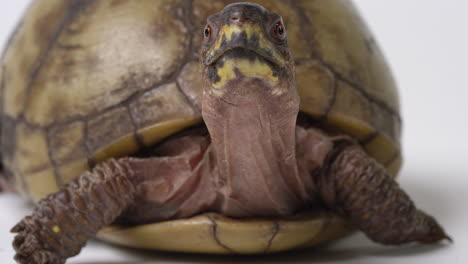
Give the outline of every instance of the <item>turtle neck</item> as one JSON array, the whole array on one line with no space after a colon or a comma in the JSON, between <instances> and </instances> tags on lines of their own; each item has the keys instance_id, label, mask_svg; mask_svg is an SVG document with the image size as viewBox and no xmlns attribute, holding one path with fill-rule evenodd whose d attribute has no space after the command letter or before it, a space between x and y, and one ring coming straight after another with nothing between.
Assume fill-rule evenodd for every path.
<instances>
[{"instance_id":1,"label":"turtle neck","mask_svg":"<svg viewBox=\"0 0 468 264\"><path fill-rule=\"evenodd\" d=\"M212 145L211 149L215 164L213 176L215 180L220 201L218 210L228 215L241 217L255 215L259 216L286 215L296 211L301 204L301 194L305 193L303 182L299 174L296 158L296 120L299 109L298 97L295 91L287 91L281 94L274 95L271 88L264 83L247 78L236 81L236 87L231 87L221 96L205 93L203 100L203 110L202 115L210 134ZM251 91L246 93L241 91Z\"/></svg>"}]
</instances>

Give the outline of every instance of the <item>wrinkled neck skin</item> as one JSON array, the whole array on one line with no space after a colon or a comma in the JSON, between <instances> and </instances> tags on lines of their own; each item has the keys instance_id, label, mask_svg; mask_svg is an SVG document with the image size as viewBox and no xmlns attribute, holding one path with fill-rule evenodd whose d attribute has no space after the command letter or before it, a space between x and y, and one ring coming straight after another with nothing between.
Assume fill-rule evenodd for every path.
<instances>
[{"instance_id":1,"label":"wrinkled neck skin","mask_svg":"<svg viewBox=\"0 0 468 264\"><path fill-rule=\"evenodd\" d=\"M295 143L296 120L299 109L299 98L292 82L275 84L261 79L241 77L231 81L223 87L222 92L214 92L209 81L204 81L204 90L202 106L202 115L208 129L212 143L212 149L217 171L215 175L220 192L222 211L228 211L237 216L252 215L267 215L288 214L297 209L291 204L298 204L299 198L292 187L301 183L295 181L298 177L295 149Z\"/></svg>"}]
</instances>

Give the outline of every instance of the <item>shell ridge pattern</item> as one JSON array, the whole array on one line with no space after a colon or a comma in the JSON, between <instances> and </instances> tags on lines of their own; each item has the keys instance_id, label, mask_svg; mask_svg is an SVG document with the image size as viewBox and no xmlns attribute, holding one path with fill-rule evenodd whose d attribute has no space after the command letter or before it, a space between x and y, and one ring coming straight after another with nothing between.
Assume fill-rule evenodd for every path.
<instances>
[{"instance_id":1,"label":"shell ridge pattern","mask_svg":"<svg viewBox=\"0 0 468 264\"><path fill-rule=\"evenodd\" d=\"M218 225L215 218L214 217L210 215L206 215L207 219L208 218L212 225L211 229L213 238L217 244L229 252L234 253L236 253L236 251L226 245L219 239L218 232Z\"/></svg>"},{"instance_id":2,"label":"shell ridge pattern","mask_svg":"<svg viewBox=\"0 0 468 264\"><path fill-rule=\"evenodd\" d=\"M400 154L401 150L397 149L394 154L393 153L391 157L390 157L388 161L384 162L384 166L387 167L389 166L400 157Z\"/></svg>"},{"instance_id":3,"label":"shell ridge pattern","mask_svg":"<svg viewBox=\"0 0 468 264\"><path fill-rule=\"evenodd\" d=\"M52 135L50 130L52 130L50 128L46 130L46 141L48 146L50 146L47 149L47 154L53 168L53 172L56 182L59 187L63 185L64 183L63 178L60 172L59 168L59 164L57 160L53 157L51 145L52 140L51 139Z\"/></svg>"},{"instance_id":4,"label":"shell ridge pattern","mask_svg":"<svg viewBox=\"0 0 468 264\"><path fill-rule=\"evenodd\" d=\"M325 62L321 55L317 52L312 50L311 55L312 60L316 60L324 67L331 72L336 80L340 80L348 84L349 86L357 91L365 98L369 101L375 104L380 108L388 112L392 115L396 117L401 124L401 118L397 111L388 105L384 102L380 100L375 98L371 95L363 88L359 85L351 81L347 78L341 74L331 65ZM304 9L299 6L295 1L291 1L292 6L294 7L299 16L298 16L302 23L306 25L309 25L311 22L307 16L304 12ZM304 34L304 36L311 45L318 42L314 38L315 34ZM333 103L332 105L327 106L327 110L331 110L333 107ZM336 102L332 98L331 103ZM313 26L308 26L312 30ZM336 95L336 92L333 94Z\"/></svg>"},{"instance_id":5,"label":"shell ridge pattern","mask_svg":"<svg viewBox=\"0 0 468 264\"><path fill-rule=\"evenodd\" d=\"M338 90L338 83L333 73L326 67L325 67L333 76L333 88L332 95L325 109L325 111L322 117L319 118L319 122L324 122L326 121L336 102ZM322 66L323 66L320 62L318 63Z\"/></svg>"},{"instance_id":6,"label":"shell ridge pattern","mask_svg":"<svg viewBox=\"0 0 468 264\"><path fill-rule=\"evenodd\" d=\"M75 0L68 3L69 6L66 6L67 12L63 17L62 20L53 34L51 39L48 42L44 51L39 55L34 64L35 64L26 87L25 92L26 98L19 119L23 119L26 121L24 114L28 108L30 103L31 97L31 91L36 80L39 75L43 65L44 65L48 58L49 54L57 43L58 39L66 28L68 24L72 22L75 17L84 9L95 1L90 0L86 0L82 1Z\"/></svg>"},{"instance_id":7,"label":"shell ridge pattern","mask_svg":"<svg viewBox=\"0 0 468 264\"><path fill-rule=\"evenodd\" d=\"M20 113L17 118L12 120L18 124L22 123L29 129L38 130L45 133L47 144L50 144L50 136L49 134L51 126L44 127L40 125L29 122L25 117L24 113L28 109L31 99L31 91L35 82L48 58L49 53L58 45L58 39L62 33L79 13L94 1L89 0L83 1L70 1L66 7L67 13L62 17L60 22L51 37L47 42L45 50L39 54L35 60L31 73L28 78L29 79L26 85L25 92L25 102ZM50 147L47 150L47 156L52 166L55 179L58 185L63 181L59 175L56 161L53 159ZM28 195L28 199L30 194L29 187L24 178L24 174L16 170L20 183L19 182L24 194ZM4 85L2 85L1 108L1 112L4 117L3 121L5 120L3 96ZM10 39L11 41L22 23L20 22ZM5 70L6 69L2 69L2 75Z\"/></svg>"},{"instance_id":8,"label":"shell ridge pattern","mask_svg":"<svg viewBox=\"0 0 468 264\"><path fill-rule=\"evenodd\" d=\"M192 50L192 39L191 32L187 33L183 44L185 47L186 53L180 58L180 62L177 67L164 78L160 81L149 86L148 88L136 91L123 100L116 104L110 106L99 111L92 112L82 116L77 115L62 123L72 123L76 120L80 120L85 122L85 132L83 137L85 142L89 141L89 122L97 116L101 116L116 109L123 108L127 109L127 111L132 127L132 134L137 144L140 149L146 147L143 139L139 132L142 127L139 127L135 114L131 109L131 104L139 99L147 93L170 84L174 83L188 105L196 112L194 105L188 97L179 86L177 80L178 77L189 60L189 55ZM185 28L184 30L190 29L191 25L189 22L191 15L192 1L187 2L181 2L183 3L187 3L187 5L179 5L172 9L174 18L182 22ZM90 147L85 143L85 145L89 167L93 168L97 162Z\"/></svg>"},{"instance_id":9,"label":"shell ridge pattern","mask_svg":"<svg viewBox=\"0 0 468 264\"><path fill-rule=\"evenodd\" d=\"M185 6L180 7L182 11L182 17L178 17L184 24L188 31L188 48L186 49L186 53L177 71L175 78L176 87L183 96L185 101L191 106L195 113L198 111L196 104L186 93L183 89L181 89L179 81L177 79L183 70L186 65L192 60L191 57L195 52L193 40L193 32L196 32L195 27L192 21L194 20L193 7L193 1L195 0L191 0L186 2Z\"/></svg>"},{"instance_id":10,"label":"shell ridge pattern","mask_svg":"<svg viewBox=\"0 0 468 264\"><path fill-rule=\"evenodd\" d=\"M323 115L317 120L320 122L325 122L327 119L329 114L333 108L336 101L337 93L337 87L338 85L336 79L336 74L328 65L324 64L322 59L320 58L320 54L312 49L310 49L309 54L310 58L299 58L295 63L299 65L304 64L308 62L316 62L322 67L329 71L333 77L333 87L332 96L328 102ZM296 1L291 1L291 5L295 10L300 20L304 25L309 25L310 30L314 29L310 25L311 22L307 16L304 12L304 9L300 7ZM316 41L313 36L315 34L304 34L304 37L311 46L315 45Z\"/></svg>"},{"instance_id":11,"label":"shell ridge pattern","mask_svg":"<svg viewBox=\"0 0 468 264\"><path fill-rule=\"evenodd\" d=\"M268 241L267 245L264 250L264 253L268 253L270 250L274 240L279 232L281 228L281 224L276 221L273 221L271 231L272 231L272 235Z\"/></svg>"},{"instance_id":12,"label":"shell ridge pattern","mask_svg":"<svg viewBox=\"0 0 468 264\"><path fill-rule=\"evenodd\" d=\"M132 111L131 111L129 106L125 106L126 109L132 125L133 129L133 137L134 137L136 142L141 149L142 149L145 147L142 137L138 134L138 130L137 123L134 116L133 117Z\"/></svg>"},{"instance_id":13,"label":"shell ridge pattern","mask_svg":"<svg viewBox=\"0 0 468 264\"><path fill-rule=\"evenodd\" d=\"M71 124L80 121L87 123L91 119L95 117L116 109L123 106L125 107L137 99L143 94L147 92L177 81L177 78L182 70L189 60L189 55L193 49L192 47L191 32L187 36L187 43L186 53L181 60L181 62L177 68L165 78L161 81L150 86L148 88L137 91L131 94L125 99L118 103L105 108L99 111L92 111L86 114L75 114L63 121L50 124L43 127L32 123L25 119L23 114L19 119L19 121L24 122L28 127L35 128L45 130L57 126L63 126ZM188 25L193 26L187 21L191 18L184 18L184 19L177 17L177 19L180 19L183 23L185 27L189 28ZM183 7L183 13L187 13L187 12L191 7L192 6ZM60 35L60 33L65 29L63 28L56 33L56 35ZM65 27L69 21L66 21L67 23L63 22L64 25L61 27ZM182 90L184 97L188 96ZM187 98L191 105L193 104ZM24 108L27 109L27 103ZM73 12L74 15L77 11ZM85 2L91 2L89 0ZM192 4L192 1L188 2ZM60 43L54 43L57 45ZM188 17L186 16L182 15L184 17Z\"/></svg>"},{"instance_id":14,"label":"shell ridge pattern","mask_svg":"<svg viewBox=\"0 0 468 264\"><path fill-rule=\"evenodd\" d=\"M322 58L317 58L323 66L324 66L332 72L336 79L337 79L344 82L350 86L352 88L358 92L366 99L370 102L376 105L381 109L389 113L397 118L398 122L402 122L401 118L397 111L392 108L384 102L376 98L375 98L371 95L363 88L359 85L350 80L334 69L334 67L325 62Z\"/></svg>"}]
</instances>

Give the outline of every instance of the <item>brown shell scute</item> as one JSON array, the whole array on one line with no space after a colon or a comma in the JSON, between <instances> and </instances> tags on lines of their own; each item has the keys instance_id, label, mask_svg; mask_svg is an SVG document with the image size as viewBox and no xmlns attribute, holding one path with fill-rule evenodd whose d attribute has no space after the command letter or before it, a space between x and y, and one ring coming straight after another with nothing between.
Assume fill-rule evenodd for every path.
<instances>
[{"instance_id":1,"label":"brown shell scute","mask_svg":"<svg viewBox=\"0 0 468 264\"><path fill-rule=\"evenodd\" d=\"M51 39L53 39L60 27L61 22L65 19L68 7L68 2L57 0L46 2L35 1L30 9L27 16L25 16L21 22L21 26L16 30L10 41L9 45L16 48L7 48L2 59L9 64L2 68L5 87L14 86L14 89L4 88L3 101L12 103L3 104L3 111L14 118L18 117L24 109L30 88L40 69L44 60L48 54Z\"/></svg>"},{"instance_id":2,"label":"brown shell scute","mask_svg":"<svg viewBox=\"0 0 468 264\"><path fill-rule=\"evenodd\" d=\"M300 80L301 76L297 74L297 83L301 98L301 110L313 116L323 119L325 125L340 129L366 143L364 146L366 151L387 167L392 174L396 174L401 164L400 141L401 119L399 113L399 100L395 84L390 71L385 62L384 58L367 27L357 14L357 9L348 1L304 1L296 1L297 12L304 30L302 37L306 39L310 45L311 59L296 58L299 69L302 64L314 62L327 70L333 77L335 84L332 98L327 106L319 107L304 100L314 98L313 92L315 88L310 88L309 83ZM373 140L366 141L373 134ZM290 37L289 42L295 42ZM320 100L324 97L314 97Z\"/></svg>"},{"instance_id":3,"label":"brown shell scute","mask_svg":"<svg viewBox=\"0 0 468 264\"><path fill-rule=\"evenodd\" d=\"M195 116L195 112L185 97L180 91L176 83L170 83L147 92L130 105L131 112L134 117L135 122L138 127L146 127L169 120L179 118Z\"/></svg>"},{"instance_id":4,"label":"brown shell scute","mask_svg":"<svg viewBox=\"0 0 468 264\"><path fill-rule=\"evenodd\" d=\"M296 77L298 85L298 91L301 96L301 109L306 109L306 112L319 120L325 119L329 113L334 103L336 96L336 81L332 73L318 61L308 60L301 60L296 63Z\"/></svg>"},{"instance_id":5,"label":"brown shell scute","mask_svg":"<svg viewBox=\"0 0 468 264\"><path fill-rule=\"evenodd\" d=\"M38 77L41 82L31 87L31 97L36 99L26 108L25 117L29 122L45 126L57 122L62 122L71 118L87 116L91 113L100 112L107 108L123 102L136 93L149 89L173 75L179 68L189 44L184 23L178 20L165 3L160 1L137 4L132 1L109 9L106 1L97 1L89 11L84 13L76 20L69 21L51 49ZM72 26L71 33L67 28L68 24ZM58 93L61 96L50 96Z\"/></svg>"},{"instance_id":6,"label":"brown shell scute","mask_svg":"<svg viewBox=\"0 0 468 264\"><path fill-rule=\"evenodd\" d=\"M178 80L177 78L177 83L182 91L188 98L193 105L201 112L201 101L200 96L202 93L202 87L201 76L202 72L199 66L199 62L195 61L189 61L184 67L179 75Z\"/></svg>"},{"instance_id":7,"label":"brown shell scute","mask_svg":"<svg viewBox=\"0 0 468 264\"><path fill-rule=\"evenodd\" d=\"M34 200L56 190L56 186L67 182L96 162L112 156L126 155L140 149L144 143L150 144L155 141L200 120L196 96L198 87L194 87L197 82L179 76L185 64L192 71L194 62L187 62L196 49L192 46L187 13L192 13L187 1L125 1L116 6L107 1L93 1L75 0L70 2L57 1L53 3L38 1L31 6L3 59L5 64L2 73L3 124L2 133L6 137L2 144L5 168L18 178L17 184L22 193L28 193L27 188L36 178L30 178L31 170L25 171L20 164L35 159L44 159L48 161L36 172L57 183L33 189ZM16 134L20 143L26 135L17 132L22 125L26 130L41 130L44 144L38 147L38 158L23 155L11 139ZM159 94L163 108L153 108L152 117L146 116L134 109L148 94ZM148 127L159 122L173 122L158 129L168 131L155 137L144 132ZM47 27L41 34L42 41L33 38L32 27ZM177 79L182 86L169 90L164 87L169 83L175 84ZM20 71L14 68L28 66L32 68ZM18 58L26 60L16 67ZM148 118L144 124L139 121Z\"/></svg>"},{"instance_id":8,"label":"brown shell scute","mask_svg":"<svg viewBox=\"0 0 468 264\"><path fill-rule=\"evenodd\" d=\"M359 16L354 15L358 13L354 6L350 2L324 1L312 1L302 0L298 5L304 8L301 9L304 14L301 18L304 25L303 28L311 33L303 35L311 39L314 57L320 60L334 72L335 72L338 78L343 79L353 84L356 89L360 89L369 96L370 100L381 102L383 107L387 108L395 113L398 113L399 105L398 95L396 89L394 89L394 81L382 55L366 25ZM325 18L333 18L333 23L331 23ZM369 43L373 43L371 50L369 50Z\"/></svg>"},{"instance_id":9,"label":"brown shell scute","mask_svg":"<svg viewBox=\"0 0 468 264\"><path fill-rule=\"evenodd\" d=\"M51 152L51 156L54 161L59 164L64 163L75 160L87 155L86 149L84 144L85 132L85 123L81 121L77 121L66 125L54 127L49 133L49 137L50 147L53 151Z\"/></svg>"}]
</instances>

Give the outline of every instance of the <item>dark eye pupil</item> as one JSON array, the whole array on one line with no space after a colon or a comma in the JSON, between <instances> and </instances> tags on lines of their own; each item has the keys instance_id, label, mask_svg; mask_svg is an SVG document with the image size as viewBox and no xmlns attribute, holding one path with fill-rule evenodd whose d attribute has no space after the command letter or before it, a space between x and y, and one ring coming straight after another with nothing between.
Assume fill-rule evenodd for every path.
<instances>
[{"instance_id":1,"label":"dark eye pupil","mask_svg":"<svg viewBox=\"0 0 468 264\"><path fill-rule=\"evenodd\" d=\"M280 36L283 36L284 32L284 30L283 26L279 25L278 26L277 31Z\"/></svg>"},{"instance_id":2,"label":"dark eye pupil","mask_svg":"<svg viewBox=\"0 0 468 264\"><path fill-rule=\"evenodd\" d=\"M209 28L205 28L204 33L205 38L208 38L210 34L210 29Z\"/></svg>"}]
</instances>

